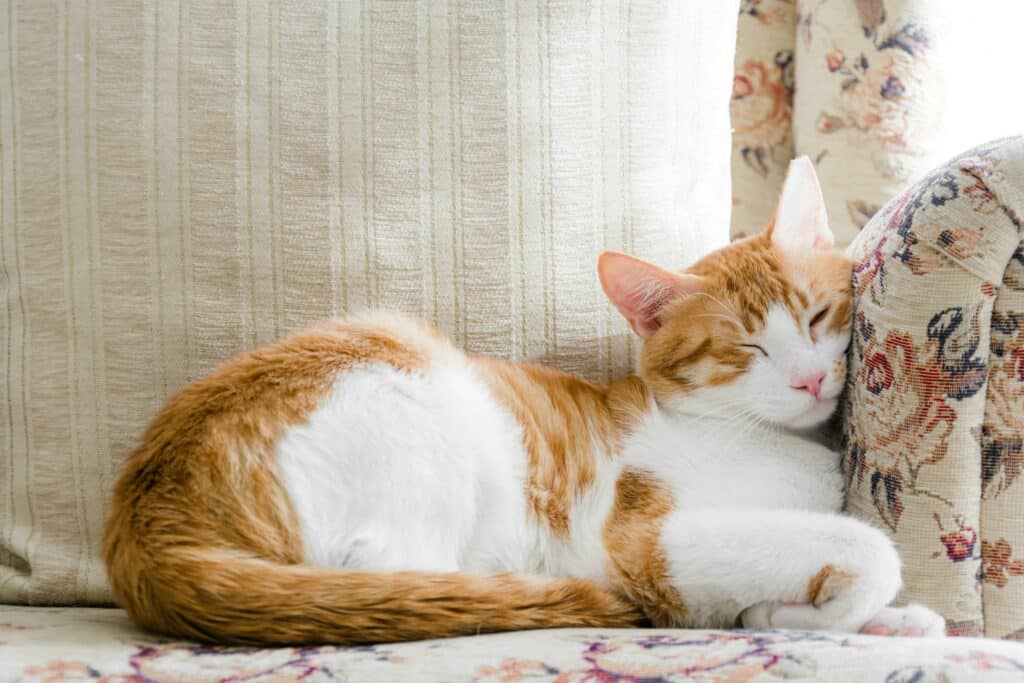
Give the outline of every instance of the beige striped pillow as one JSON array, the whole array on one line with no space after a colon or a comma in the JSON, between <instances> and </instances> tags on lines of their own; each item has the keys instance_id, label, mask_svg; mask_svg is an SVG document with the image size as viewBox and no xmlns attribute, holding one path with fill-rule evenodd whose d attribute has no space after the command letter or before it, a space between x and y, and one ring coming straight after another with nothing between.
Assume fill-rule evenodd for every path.
<instances>
[{"instance_id":1,"label":"beige striped pillow","mask_svg":"<svg viewBox=\"0 0 1024 683\"><path fill-rule=\"evenodd\" d=\"M629 368L632 348L626 328L604 301L593 270L602 249L624 250L677 267L726 239L729 207L729 92L737 3L646 0L617 3L479 0L403 2L246 2L242 0L126 0L106 3L7 2L0 18L0 253L4 275L0 323L0 449L0 600L39 603L103 603L110 599L97 549L111 481L142 427L167 395L229 355L322 317L371 306L395 307L431 319L468 349L504 357L535 358L601 380Z\"/></svg>"}]
</instances>

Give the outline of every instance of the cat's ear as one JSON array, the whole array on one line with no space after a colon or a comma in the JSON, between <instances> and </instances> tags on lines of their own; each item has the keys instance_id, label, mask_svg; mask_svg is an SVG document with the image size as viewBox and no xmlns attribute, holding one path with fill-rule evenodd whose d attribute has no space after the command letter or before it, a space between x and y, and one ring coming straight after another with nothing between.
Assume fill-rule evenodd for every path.
<instances>
[{"instance_id":1,"label":"cat's ear","mask_svg":"<svg viewBox=\"0 0 1024 683\"><path fill-rule=\"evenodd\" d=\"M812 163L808 157L802 156L795 159L790 163L774 219L769 229L772 242L785 249L831 249L834 243L834 236L829 227L825 204L819 182Z\"/></svg>"},{"instance_id":2,"label":"cat's ear","mask_svg":"<svg viewBox=\"0 0 1024 683\"><path fill-rule=\"evenodd\" d=\"M675 298L702 291L702 282L698 276L673 273L641 260L616 252L604 252L599 258L598 273L603 288L609 299L626 319L637 334L645 339L651 336L661 325L659 314L666 304Z\"/></svg>"}]
</instances>

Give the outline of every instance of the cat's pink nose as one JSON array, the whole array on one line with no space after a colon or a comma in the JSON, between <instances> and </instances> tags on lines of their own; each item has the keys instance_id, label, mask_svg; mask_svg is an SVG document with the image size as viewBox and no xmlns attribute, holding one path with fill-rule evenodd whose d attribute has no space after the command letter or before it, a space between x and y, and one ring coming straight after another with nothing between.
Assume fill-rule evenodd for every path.
<instances>
[{"instance_id":1,"label":"cat's pink nose","mask_svg":"<svg viewBox=\"0 0 1024 683\"><path fill-rule=\"evenodd\" d=\"M821 384L827 375L823 370L811 373L805 374L795 376L791 384L793 388L807 391L816 398L820 396Z\"/></svg>"}]
</instances>

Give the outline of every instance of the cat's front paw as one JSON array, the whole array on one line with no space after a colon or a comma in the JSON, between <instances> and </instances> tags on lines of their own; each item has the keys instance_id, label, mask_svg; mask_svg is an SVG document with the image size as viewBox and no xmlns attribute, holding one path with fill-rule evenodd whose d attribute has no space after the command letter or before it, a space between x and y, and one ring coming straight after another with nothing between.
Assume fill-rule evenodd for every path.
<instances>
[{"instance_id":1,"label":"cat's front paw","mask_svg":"<svg viewBox=\"0 0 1024 683\"><path fill-rule=\"evenodd\" d=\"M886 607L866 623L859 631L863 634L898 637L942 637L946 635L946 622L942 616L928 608L917 604L911 604L904 607Z\"/></svg>"},{"instance_id":2,"label":"cat's front paw","mask_svg":"<svg viewBox=\"0 0 1024 683\"><path fill-rule=\"evenodd\" d=\"M755 604L749 607L742 612L739 617L739 623L743 628L750 629L761 629L759 630L771 629L775 627L772 622L772 617L778 608L787 604L780 601L764 601Z\"/></svg>"}]
</instances>

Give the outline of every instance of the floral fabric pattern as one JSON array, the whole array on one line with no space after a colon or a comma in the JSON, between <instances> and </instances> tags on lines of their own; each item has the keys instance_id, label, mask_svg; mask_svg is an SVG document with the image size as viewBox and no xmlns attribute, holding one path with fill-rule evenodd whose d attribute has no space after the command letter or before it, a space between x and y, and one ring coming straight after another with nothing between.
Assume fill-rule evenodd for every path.
<instances>
[{"instance_id":1,"label":"floral fabric pattern","mask_svg":"<svg viewBox=\"0 0 1024 683\"><path fill-rule=\"evenodd\" d=\"M931 683L954 680L1016 681L1024 674L1024 644L1003 641L966 639L914 639L788 631L629 630L576 629L512 633L367 647L223 648L161 639L137 629L120 610L87 608L54 609L9 607L0 609L0 677L31 683L55 683L59 681L95 681L103 683L158 681L279 683L285 681L474 681L484 683L516 683L523 681L630 683L661 681L711 681L733 683L786 680L849 682L873 681Z\"/></svg>"},{"instance_id":2,"label":"floral fabric pattern","mask_svg":"<svg viewBox=\"0 0 1024 683\"><path fill-rule=\"evenodd\" d=\"M1024 627L1024 488L1020 475L1024 462L1024 254L1021 244L1021 219L1024 202L1024 138L1012 138L977 147L930 172L877 213L851 247L854 260L855 331L851 353L851 374L844 411L844 471L848 480L847 510L891 532L904 558L905 599L927 604L945 615L954 633L1018 638Z\"/></svg>"},{"instance_id":3,"label":"floral fabric pattern","mask_svg":"<svg viewBox=\"0 0 1024 683\"><path fill-rule=\"evenodd\" d=\"M881 206L910 180L939 161L934 155L944 109L945 91L935 53L935 28L942 20L940 7L918 0L800 0L796 45L797 83L794 126L797 154L808 154L816 163L838 242L846 245Z\"/></svg>"},{"instance_id":4,"label":"floral fabric pattern","mask_svg":"<svg viewBox=\"0 0 1024 683\"><path fill-rule=\"evenodd\" d=\"M949 9L924 0L745 0L741 3L731 113L733 128L733 238L761 230L770 219L789 159L805 154L815 162L838 244L845 246L890 197L941 159L936 157L945 107L945 88L939 65L937 28L946 22Z\"/></svg>"},{"instance_id":5,"label":"floral fabric pattern","mask_svg":"<svg viewBox=\"0 0 1024 683\"><path fill-rule=\"evenodd\" d=\"M796 33L796 0L741 0L737 30L737 47L730 113L733 129L732 177L734 192L733 201L732 234L734 238L754 233L765 227L771 218L775 201L781 189L788 163L794 155L792 128L794 85L794 49Z\"/></svg>"},{"instance_id":6,"label":"floral fabric pattern","mask_svg":"<svg viewBox=\"0 0 1024 683\"><path fill-rule=\"evenodd\" d=\"M985 420L971 432L978 442L981 453L981 507L982 523L981 574L986 626L1023 639L1021 612L1024 601L1024 484L1020 475L1024 466L1024 248L1018 245L1006 268L1002 285L993 307Z\"/></svg>"}]
</instances>

